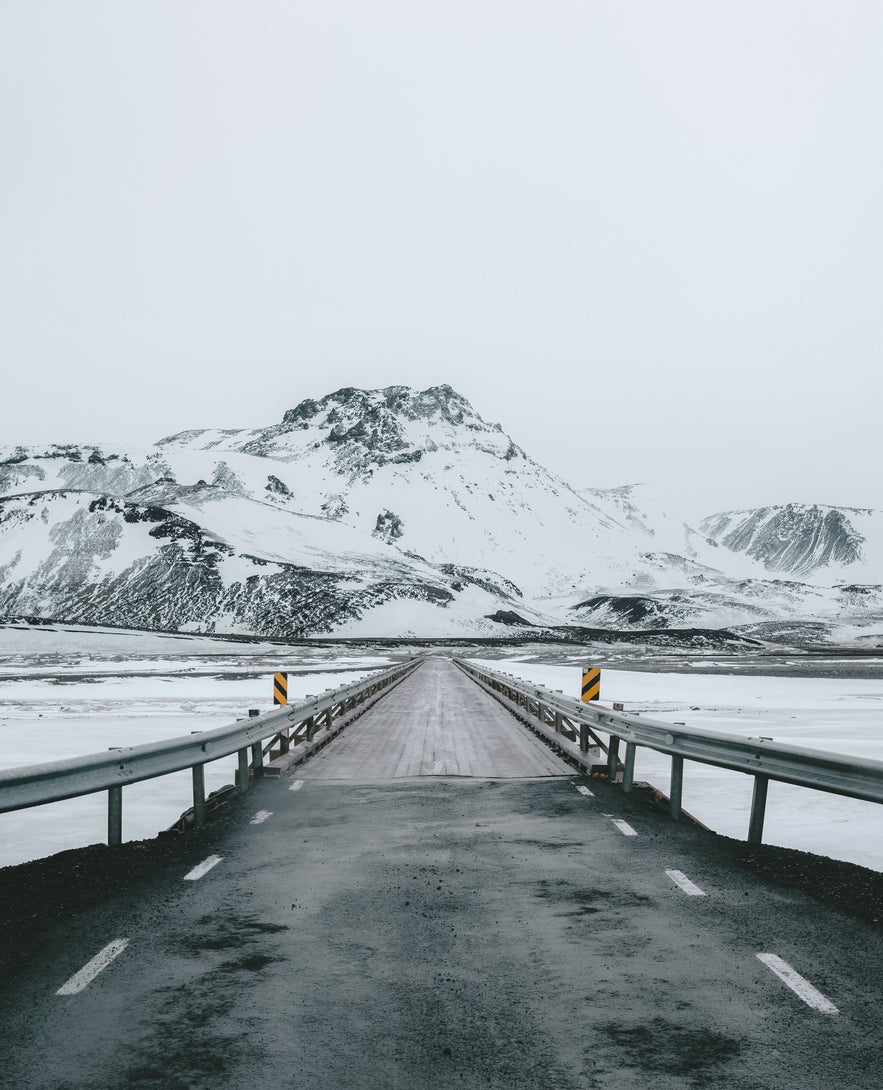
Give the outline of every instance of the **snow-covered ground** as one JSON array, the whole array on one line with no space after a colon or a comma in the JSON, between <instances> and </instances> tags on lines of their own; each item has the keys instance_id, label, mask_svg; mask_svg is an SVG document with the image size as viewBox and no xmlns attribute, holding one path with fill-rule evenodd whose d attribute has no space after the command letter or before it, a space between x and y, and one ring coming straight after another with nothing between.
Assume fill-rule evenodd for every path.
<instances>
[{"instance_id":1,"label":"snow-covered ground","mask_svg":"<svg viewBox=\"0 0 883 1090\"><path fill-rule=\"evenodd\" d=\"M184 658L169 657L167 637L141 634L93 633L92 643L81 633L39 633L5 648L0 673L0 767L7 768L103 751L110 747L135 745L224 726L248 713L248 709L272 710L272 672L278 668L289 671L289 700L348 684L390 660L384 656L352 655L333 649L243 648L203 638L182 644L191 653ZM107 793L103 793L0 815L0 867L106 839ZM150 837L170 825L192 804L190 772L186 771L128 786L123 794L123 830L126 841ZM234 781L235 755L206 765L206 793ZM82 654L70 656L71 639L76 639Z\"/></svg>"},{"instance_id":2,"label":"snow-covered ground","mask_svg":"<svg viewBox=\"0 0 883 1090\"><path fill-rule=\"evenodd\" d=\"M709 673L656 673L603 669L601 703L623 702L625 711L643 713L663 721L685 723L692 727L748 736L766 736L783 743L883 761L883 680L741 676ZM883 871L883 806L780 783L770 782L764 836L766 842L838 858ZM723 834L741 839L746 838L753 777L693 762L685 762L683 806L704 824ZM509 673L571 696L579 695L580 668L527 663L514 659L470 660L498 672ZM639 746L636 763L636 777L669 792L670 758Z\"/></svg>"}]
</instances>

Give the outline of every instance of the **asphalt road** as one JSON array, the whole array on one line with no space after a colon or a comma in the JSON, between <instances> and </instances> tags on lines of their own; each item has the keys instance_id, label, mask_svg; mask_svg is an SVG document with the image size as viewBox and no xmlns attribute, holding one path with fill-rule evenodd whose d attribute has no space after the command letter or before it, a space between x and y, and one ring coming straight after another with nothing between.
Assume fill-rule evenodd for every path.
<instances>
[{"instance_id":1,"label":"asphalt road","mask_svg":"<svg viewBox=\"0 0 883 1090\"><path fill-rule=\"evenodd\" d=\"M604 782L575 777L541 780L418 779L372 784L266 779L197 835L178 839L154 860L150 843L90 854L66 853L69 880L53 892L63 910L44 914L35 900L15 974L0 987L1 1085L18 1090L157 1088L165 1090L357 1089L410 1090L584 1088L878 1089L882 1081L883 935L879 926L825 902L810 880L800 892L738 864L731 841L669 819ZM808 1005L757 958L770 952L785 960L839 1010L835 1015ZM118 939L129 943L80 991L77 975L95 956ZM112 886L118 867L120 888L90 904L88 885ZM705 893L691 896L668 876L677 869ZM140 855L151 862L136 881L125 875ZM213 856L221 859L197 879L184 876ZM771 848L771 860L811 859ZM862 873L839 863L839 875Z\"/></svg>"}]
</instances>

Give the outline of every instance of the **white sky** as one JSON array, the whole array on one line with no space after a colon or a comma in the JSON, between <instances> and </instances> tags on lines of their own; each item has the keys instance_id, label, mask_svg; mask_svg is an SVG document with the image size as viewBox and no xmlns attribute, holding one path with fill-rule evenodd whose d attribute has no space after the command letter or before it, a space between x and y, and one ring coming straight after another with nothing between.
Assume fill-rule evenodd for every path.
<instances>
[{"instance_id":1,"label":"white sky","mask_svg":"<svg viewBox=\"0 0 883 1090\"><path fill-rule=\"evenodd\" d=\"M883 507L879 470L880 361L883 338L883 5L876 0L611 0L447 0L443 3L270 0L5 0L0 11L0 352L4 377L1 443L81 440L150 441L185 427L269 425L297 402L345 386L450 383L543 463L580 486L659 481L706 510L791 499Z\"/></svg>"}]
</instances>

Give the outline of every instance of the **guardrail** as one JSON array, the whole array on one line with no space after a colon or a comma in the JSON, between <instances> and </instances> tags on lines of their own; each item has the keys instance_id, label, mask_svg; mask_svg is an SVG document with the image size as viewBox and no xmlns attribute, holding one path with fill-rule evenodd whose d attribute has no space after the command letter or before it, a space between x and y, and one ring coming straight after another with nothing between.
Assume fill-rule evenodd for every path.
<instances>
[{"instance_id":1,"label":"guardrail","mask_svg":"<svg viewBox=\"0 0 883 1090\"><path fill-rule=\"evenodd\" d=\"M705 731L596 707L518 678L477 667L457 658L456 665L512 711L528 720L532 728L555 744L577 764L590 771L599 765L590 755L590 743L607 752L606 772L614 782L622 769L623 792L632 791L637 746L643 746L671 756L669 804L672 817L679 818L682 811L684 760L691 760L753 775L754 783L748 834L749 843L761 843L769 780L773 780L876 803L883 803L883 761L834 756L818 750L772 743L772 740ZM619 760L620 742L626 743L625 760ZM607 745L598 736L598 730L610 736Z\"/></svg>"},{"instance_id":2,"label":"guardrail","mask_svg":"<svg viewBox=\"0 0 883 1090\"><path fill-rule=\"evenodd\" d=\"M122 843L122 789L126 785L192 768L194 825L203 825L206 819L204 765L237 752L238 756L238 792L247 791L250 777L257 778L263 773L263 757L275 747L282 755L298 744L305 745L305 756L325 740L316 738L320 731L332 732L353 710L403 680L423 659L417 659L345 686L221 728L166 740L58 761L0 770L0 813L22 809L105 790L108 794L108 844Z\"/></svg>"}]
</instances>

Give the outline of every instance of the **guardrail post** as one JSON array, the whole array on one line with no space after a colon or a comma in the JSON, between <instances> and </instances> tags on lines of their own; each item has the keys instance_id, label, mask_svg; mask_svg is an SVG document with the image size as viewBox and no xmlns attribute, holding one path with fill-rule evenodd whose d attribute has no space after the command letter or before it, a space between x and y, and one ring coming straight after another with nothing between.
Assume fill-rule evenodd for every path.
<instances>
[{"instance_id":1,"label":"guardrail post","mask_svg":"<svg viewBox=\"0 0 883 1090\"><path fill-rule=\"evenodd\" d=\"M248 747L238 750L238 791L241 795L248 790L249 784L249 774Z\"/></svg>"},{"instance_id":2,"label":"guardrail post","mask_svg":"<svg viewBox=\"0 0 883 1090\"><path fill-rule=\"evenodd\" d=\"M632 742L627 742L624 769L623 782L622 787L625 794L631 792L633 784L635 761L637 745Z\"/></svg>"},{"instance_id":3,"label":"guardrail post","mask_svg":"<svg viewBox=\"0 0 883 1090\"><path fill-rule=\"evenodd\" d=\"M122 842L122 786L113 786L108 789L108 846L119 846Z\"/></svg>"},{"instance_id":4,"label":"guardrail post","mask_svg":"<svg viewBox=\"0 0 883 1090\"><path fill-rule=\"evenodd\" d=\"M252 769L255 780L261 777L263 773L263 759L262 742L251 745L252 757Z\"/></svg>"},{"instance_id":5,"label":"guardrail post","mask_svg":"<svg viewBox=\"0 0 883 1090\"><path fill-rule=\"evenodd\" d=\"M672 754L670 792L670 814L673 819L679 820L681 816L683 781L683 773L684 757Z\"/></svg>"},{"instance_id":6,"label":"guardrail post","mask_svg":"<svg viewBox=\"0 0 883 1090\"><path fill-rule=\"evenodd\" d=\"M768 787L768 777L760 773L754 775L754 785L748 836L748 842L758 844L762 842L763 829Z\"/></svg>"},{"instance_id":7,"label":"guardrail post","mask_svg":"<svg viewBox=\"0 0 883 1090\"><path fill-rule=\"evenodd\" d=\"M617 771L618 758L620 739L618 736L611 734L609 738L608 755L608 767L607 772L608 778L611 782L615 782Z\"/></svg>"},{"instance_id":8,"label":"guardrail post","mask_svg":"<svg viewBox=\"0 0 883 1090\"><path fill-rule=\"evenodd\" d=\"M589 738L590 738L588 725L584 723L579 723L579 748L582 753L588 753L589 748Z\"/></svg>"},{"instance_id":9,"label":"guardrail post","mask_svg":"<svg viewBox=\"0 0 883 1090\"><path fill-rule=\"evenodd\" d=\"M204 765L199 764L192 766L194 826L199 827L205 824L206 818L205 792L204 773Z\"/></svg>"}]
</instances>

